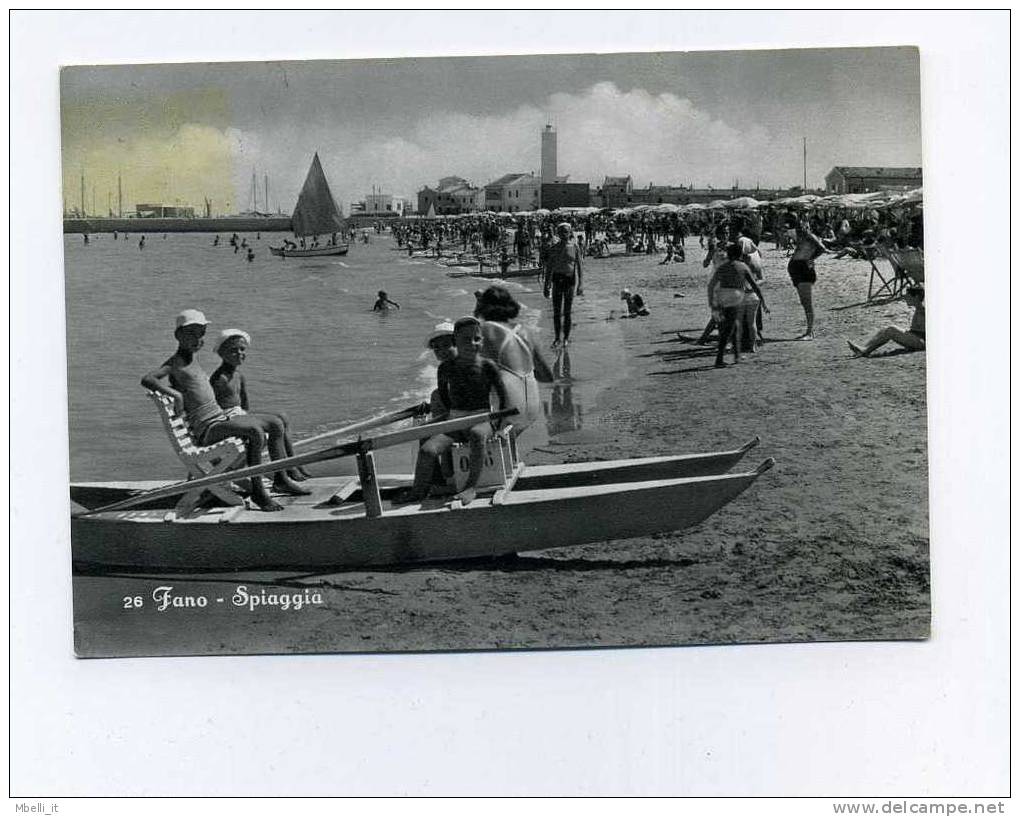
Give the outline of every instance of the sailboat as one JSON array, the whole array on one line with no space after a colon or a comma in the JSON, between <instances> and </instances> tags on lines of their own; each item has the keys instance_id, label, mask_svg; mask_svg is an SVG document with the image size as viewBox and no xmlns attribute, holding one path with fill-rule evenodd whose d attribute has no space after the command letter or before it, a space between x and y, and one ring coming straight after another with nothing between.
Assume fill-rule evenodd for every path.
<instances>
[{"instance_id":1,"label":"sailboat","mask_svg":"<svg viewBox=\"0 0 1020 817\"><path fill-rule=\"evenodd\" d=\"M303 238L334 234L344 230L344 221L331 193L317 153L316 152L297 202L292 218L292 231L296 237ZM324 246L304 248L278 247L269 247L273 255L285 258L299 258L329 256L342 256L348 253L349 245L338 243Z\"/></svg>"}]
</instances>

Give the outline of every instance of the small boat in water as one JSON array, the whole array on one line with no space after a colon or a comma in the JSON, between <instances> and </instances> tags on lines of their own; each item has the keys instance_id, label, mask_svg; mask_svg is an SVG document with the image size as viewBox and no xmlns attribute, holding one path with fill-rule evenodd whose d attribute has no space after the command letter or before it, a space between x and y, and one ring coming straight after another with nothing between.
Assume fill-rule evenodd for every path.
<instances>
[{"instance_id":1,"label":"small boat in water","mask_svg":"<svg viewBox=\"0 0 1020 817\"><path fill-rule=\"evenodd\" d=\"M335 234L345 229L345 223L332 195L317 153L316 152L299 196L292 218L292 230L295 237L304 238ZM312 247L269 247L272 255L285 258L303 258L348 255L349 244L334 243L334 244Z\"/></svg>"},{"instance_id":2,"label":"small boat in water","mask_svg":"<svg viewBox=\"0 0 1020 817\"><path fill-rule=\"evenodd\" d=\"M542 272L542 267L538 266L533 267L515 268L508 268L505 272L499 269L493 270L481 270L469 271L465 270L453 272L448 272L446 276L454 278L469 277L488 279L508 279L524 277L532 277L538 275Z\"/></svg>"},{"instance_id":3,"label":"small boat in water","mask_svg":"<svg viewBox=\"0 0 1020 817\"><path fill-rule=\"evenodd\" d=\"M517 461L509 434L496 435L490 445L486 468L498 475L487 487L480 482L478 498L465 507L456 499L440 497L404 504L395 503L396 493L410 484L410 475L376 476L371 451L476 424L485 414L355 440L280 461L184 482L72 483L72 557L77 569L129 569L156 572L290 568L329 569L421 563L550 549L685 529L706 519L753 484L774 463L770 458L751 471L727 473L758 441L730 451L531 467ZM358 456L359 477L316 477L303 484L312 490L309 496L277 498L285 509L274 513L210 503L181 516L174 513L174 497L208 484L218 485L292 465L320 462L342 456ZM466 453L454 451L454 460L466 471Z\"/></svg>"},{"instance_id":4,"label":"small boat in water","mask_svg":"<svg viewBox=\"0 0 1020 817\"><path fill-rule=\"evenodd\" d=\"M349 249L349 245L343 244L334 246L330 245L303 249L299 248L275 247L270 247L271 254L275 256L289 258L300 258L330 256L347 256Z\"/></svg>"}]
</instances>

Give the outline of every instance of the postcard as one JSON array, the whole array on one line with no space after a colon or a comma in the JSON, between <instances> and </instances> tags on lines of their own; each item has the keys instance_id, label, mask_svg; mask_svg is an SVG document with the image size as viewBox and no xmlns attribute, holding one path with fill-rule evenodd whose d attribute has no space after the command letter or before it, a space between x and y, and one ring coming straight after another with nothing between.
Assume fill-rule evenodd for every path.
<instances>
[{"instance_id":1,"label":"postcard","mask_svg":"<svg viewBox=\"0 0 1020 817\"><path fill-rule=\"evenodd\" d=\"M919 52L912 46L774 51L603 54L65 67L60 74L75 647L80 657L280 653L497 650L928 638L930 621L923 193Z\"/></svg>"}]
</instances>

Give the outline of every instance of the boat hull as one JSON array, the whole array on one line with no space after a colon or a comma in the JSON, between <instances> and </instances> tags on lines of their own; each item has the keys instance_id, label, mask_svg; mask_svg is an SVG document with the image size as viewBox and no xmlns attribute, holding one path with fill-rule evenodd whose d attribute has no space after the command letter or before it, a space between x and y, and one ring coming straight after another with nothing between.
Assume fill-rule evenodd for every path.
<instances>
[{"instance_id":1,"label":"boat hull","mask_svg":"<svg viewBox=\"0 0 1020 817\"><path fill-rule=\"evenodd\" d=\"M275 256L287 258L301 258L331 256L346 256L350 247L346 245L334 246L292 250L284 248L270 247L271 254Z\"/></svg>"},{"instance_id":2,"label":"boat hull","mask_svg":"<svg viewBox=\"0 0 1020 817\"><path fill-rule=\"evenodd\" d=\"M770 460L750 472L650 480L636 460L606 464L639 480L601 484L594 472L579 471L580 484L547 471L533 471L529 488L527 470L512 489L481 497L466 508L448 500L432 499L407 505L392 505L392 491L407 478L381 478L384 514L368 519L354 479L341 487L336 479L321 478L309 481L313 496L281 499L288 504L283 512L267 513L239 508L211 508L190 519L175 519L163 508L138 509L71 519L72 555L77 568L133 569L154 572L288 568L328 569L396 565L499 555L572 546L684 529L699 523L743 492L772 464ZM91 492L100 503L116 493L153 487L149 484L72 486L72 502ZM558 479L563 487L541 487ZM666 467L661 461L649 465L652 470Z\"/></svg>"},{"instance_id":3,"label":"boat hull","mask_svg":"<svg viewBox=\"0 0 1020 817\"><path fill-rule=\"evenodd\" d=\"M539 275L542 271L542 267L531 267L529 268L517 269L511 268L504 272L496 270L482 271L460 271L447 273L448 277L456 278L465 277L470 277L486 279L500 279L504 280L508 279L524 277L533 277Z\"/></svg>"}]
</instances>

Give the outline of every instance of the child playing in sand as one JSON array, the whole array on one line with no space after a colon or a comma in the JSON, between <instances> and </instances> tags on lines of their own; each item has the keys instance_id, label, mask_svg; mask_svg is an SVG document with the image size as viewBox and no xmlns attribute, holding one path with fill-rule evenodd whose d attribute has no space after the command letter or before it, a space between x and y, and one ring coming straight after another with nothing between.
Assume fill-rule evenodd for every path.
<instances>
[{"instance_id":1,"label":"child playing in sand","mask_svg":"<svg viewBox=\"0 0 1020 817\"><path fill-rule=\"evenodd\" d=\"M914 286L906 290L905 301L915 309L909 328L905 331L895 326L889 326L879 331L874 335L862 346L856 344L851 341L847 341L855 357L868 357L879 348L890 341L894 342L911 351L922 351L926 350L925 324L924 287Z\"/></svg>"},{"instance_id":2,"label":"child playing in sand","mask_svg":"<svg viewBox=\"0 0 1020 817\"><path fill-rule=\"evenodd\" d=\"M452 419L490 411L490 394L494 389L498 396L500 410L507 405L507 395L496 364L481 356L482 340L480 322L473 315L459 319L454 325L456 356L441 363L437 374L439 397ZM484 463L485 443L491 432L490 422L484 421L466 430L433 436L419 450L412 487L396 498L398 502L418 502L426 497L437 465L442 455L452 447L455 442L467 442L470 446L470 463L468 476L464 489L455 496L464 505L470 504L476 496L476 486Z\"/></svg>"},{"instance_id":3,"label":"child playing in sand","mask_svg":"<svg viewBox=\"0 0 1020 817\"><path fill-rule=\"evenodd\" d=\"M271 459L278 460L287 456L283 444L284 428L279 419L268 415L242 415L228 418L218 404L208 377L196 359L197 351L202 348L208 322L202 312L188 308L177 316L175 334L179 345L177 351L158 368L142 377L142 387L168 395L174 402L175 410L186 414L195 440L201 445L211 445L232 436L240 437L245 442L247 465L259 466L266 436ZM263 511L279 511L284 508L270 497L261 479L255 477L252 481L252 498ZM281 493L302 495L310 493L294 483L285 472L280 471L274 475L274 488Z\"/></svg>"},{"instance_id":4,"label":"child playing in sand","mask_svg":"<svg viewBox=\"0 0 1020 817\"><path fill-rule=\"evenodd\" d=\"M627 302L628 314L622 317L631 318L641 316L648 316L649 312L645 305L642 297L638 294L633 294L627 289L622 289L620 295L621 299Z\"/></svg>"},{"instance_id":5,"label":"child playing in sand","mask_svg":"<svg viewBox=\"0 0 1020 817\"><path fill-rule=\"evenodd\" d=\"M246 354L251 342L250 335L243 330L233 328L222 331L212 351L220 356L222 362L209 379L218 403L227 419L249 413L249 404L245 376L238 370L246 358ZM283 425L284 431L283 442L287 457L294 456L287 418L283 413L263 411L261 414L278 418ZM309 478L309 474L299 467L287 469L287 474L296 481L302 481Z\"/></svg>"},{"instance_id":6,"label":"child playing in sand","mask_svg":"<svg viewBox=\"0 0 1020 817\"><path fill-rule=\"evenodd\" d=\"M373 307L373 311L387 311L392 307L400 310L400 305L392 301L388 297L386 291L378 291L377 296L377 300Z\"/></svg>"}]
</instances>

